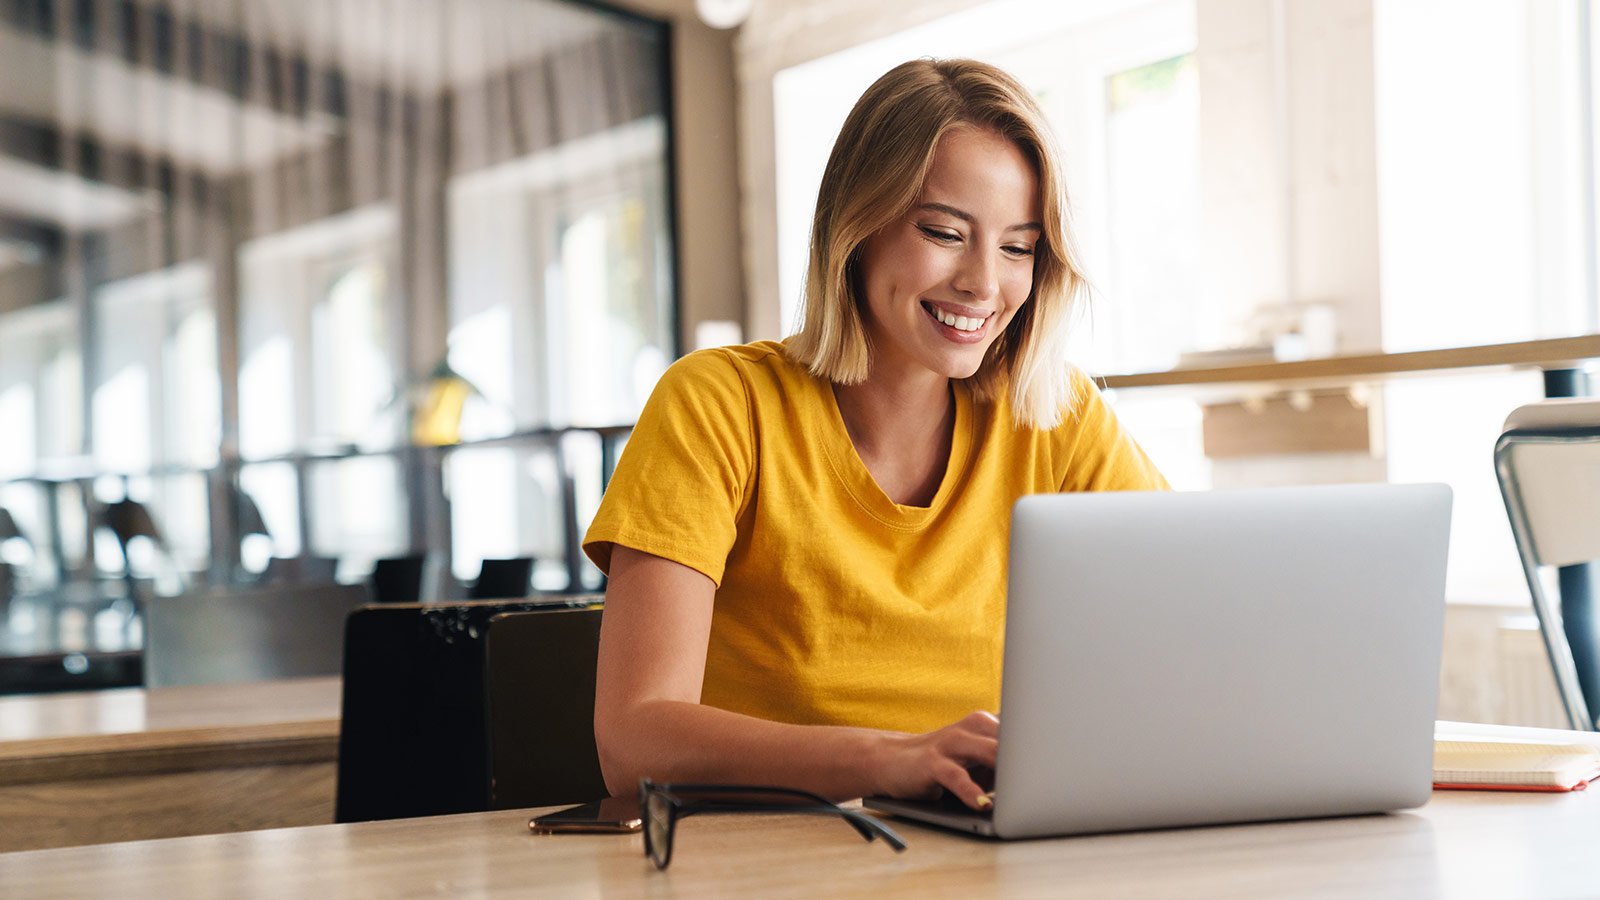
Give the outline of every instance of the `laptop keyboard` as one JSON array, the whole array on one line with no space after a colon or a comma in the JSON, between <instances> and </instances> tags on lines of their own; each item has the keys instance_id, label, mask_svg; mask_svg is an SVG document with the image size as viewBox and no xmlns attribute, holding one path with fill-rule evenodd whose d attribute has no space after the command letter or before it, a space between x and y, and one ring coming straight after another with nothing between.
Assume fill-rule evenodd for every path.
<instances>
[{"instance_id":1,"label":"laptop keyboard","mask_svg":"<svg viewBox=\"0 0 1600 900\"><path fill-rule=\"evenodd\" d=\"M987 818L992 816L994 807L992 806L986 810L977 810L968 806L955 795L945 791L941 795L935 805L940 812L954 814L962 814Z\"/></svg>"}]
</instances>

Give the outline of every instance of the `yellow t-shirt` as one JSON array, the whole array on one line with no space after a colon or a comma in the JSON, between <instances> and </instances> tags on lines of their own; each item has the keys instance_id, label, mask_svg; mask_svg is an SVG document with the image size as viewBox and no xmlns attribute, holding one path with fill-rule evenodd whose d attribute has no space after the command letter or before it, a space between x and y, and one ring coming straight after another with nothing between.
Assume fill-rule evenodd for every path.
<instances>
[{"instance_id":1,"label":"yellow t-shirt","mask_svg":"<svg viewBox=\"0 0 1600 900\"><path fill-rule=\"evenodd\" d=\"M977 709L998 711L1011 506L1020 496L1041 492L1167 488L1163 477L1117 421L1088 377L1075 373L1078 407L1051 431L1014 428L1007 403L977 403L958 381L952 451L942 483L928 508L897 505L875 483L846 432L831 386L792 361L775 342L694 352L669 367L643 410L583 545L599 568L606 571L616 543L698 569L717 584L701 703L767 719L800 724L838 724L920 732L942 727Z\"/></svg>"}]
</instances>

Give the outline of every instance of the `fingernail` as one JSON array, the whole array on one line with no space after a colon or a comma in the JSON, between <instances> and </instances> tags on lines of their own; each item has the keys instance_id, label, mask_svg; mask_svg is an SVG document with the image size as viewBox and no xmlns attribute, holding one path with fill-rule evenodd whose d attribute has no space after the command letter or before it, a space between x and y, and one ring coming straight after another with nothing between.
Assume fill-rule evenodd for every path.
<instances>
[{"instance_id":1,"label":"fingernail","mask_svg":"<svg viewBox=\"0 0 1600 900\"><path fill-rule=\"evenodd\" d=\"M980 796L977 801L977 805L979 809L989 809L993 804L993 793L987 793Z\"/></svg>"}]
</instances>

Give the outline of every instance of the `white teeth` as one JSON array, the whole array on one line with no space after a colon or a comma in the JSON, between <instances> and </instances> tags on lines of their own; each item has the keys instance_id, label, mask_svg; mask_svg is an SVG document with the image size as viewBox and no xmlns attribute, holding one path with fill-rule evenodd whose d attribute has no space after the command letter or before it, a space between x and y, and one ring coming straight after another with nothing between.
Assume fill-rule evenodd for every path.
<instances>
[{"instance_id":1,"label":"white teeth","mask_svg":"<svg viewBox=\"0 0 1600 900\"><path fill-rule=\"evenodd\" d=\"M948 314L937 307L930 306L937 320L960 331L969 332L975 331L985 323L986 318L973 318Z\"/></svg>"}]
</instances>

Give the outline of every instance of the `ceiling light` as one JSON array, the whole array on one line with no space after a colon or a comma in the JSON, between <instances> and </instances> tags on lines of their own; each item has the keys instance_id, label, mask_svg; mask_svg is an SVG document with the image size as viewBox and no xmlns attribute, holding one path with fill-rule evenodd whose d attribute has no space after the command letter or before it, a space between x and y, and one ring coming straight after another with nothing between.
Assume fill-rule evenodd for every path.
<instances>
[{"instance_id":1,"label":"ceiling light","mask_svg":"<svg viewBox=\"0 0 1600 900\"><path fill-rule=\"evenodd\" d=\"M700 19L708 26L718 29L727 29L736 27L744 22L751 12L754 0L695 0L695 9Z\"/></svg>"}]
</instances>

